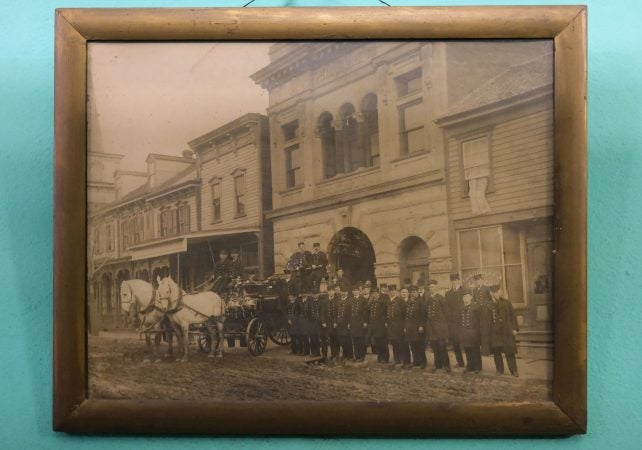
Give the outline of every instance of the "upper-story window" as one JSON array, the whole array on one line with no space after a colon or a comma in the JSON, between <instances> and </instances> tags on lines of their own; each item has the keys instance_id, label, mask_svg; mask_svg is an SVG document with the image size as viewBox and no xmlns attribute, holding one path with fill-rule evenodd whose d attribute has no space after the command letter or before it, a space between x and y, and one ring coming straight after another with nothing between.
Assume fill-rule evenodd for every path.
<instances>
[{"instance_id":1,"label":"upper-story window","mask_svg":"<svg viewBox=\"0 0 642 450\"><path fill-rule=\"evenodd\" d=\"M145 212L145 231L144 235L146 240L152 239L154 236L154 217L153 210L150 209Z\"/></svg>"},{"instance_id":2,"label":"upper-story window","mask_svg":"<svg viewBox=\"0 0 642 450\"><path fill-rule=\"evenodd\" d=\"M160 233L161 237L167 237L176 234L177 229L176 224L176 211L168 209L160 212Z\"/></svg>"},{"instance_id":3,"label":"upper-story window","mask_svg":"<svg viewBox=\"0 0 642 450\"><path fill-rule=\"evenodd\" d=\"M96 226L93 231L93 253L98 254L102 253L100 238L101 234L101 230L100 226Z\"/></svg>"},{"instance_id":4,"label":"upper-story window","mask_svg":"<svg viewBox=\"0 0 642 450\"><path fill-rule=\"evenodd\" d=\"M339 172L350 172L356 170L357 168L365 166L365 152L359 140L359 132L355 109L353 105L348 103L343 105L340 111L341 127L339 131L340 143L343 148L343 163L342 168Z\"/></svg>"},{"instance_id":5,"label":"upper-story window","mask_svg":"<svg viewBox=\"0 0 642 450\"><path fill-rule=\"evenodd\" d=\"M302 185L301 156L300 144L298 140L298 121L294 120L282 126L283 138L285 142L284 154L285 164L285 173L286 177L285 182L286 188L293 188Z\"/></svg>"},{"instance_id":6,"label":"upper-story window","mask_svg":"<svg viewBox=\"0 0 642 450\"><path fill-rule=\"evenodd\" d=\"M401 143L401 155L409 155L422 152L427 150L426 145L425 125L427 120L426 116L425 105L423 99L421 77L421 69L416 69L395 78L397 92L399 99L398 105Z\"/></svg>"},{"instance_id":7,"label":"upper-story window","mask_svg":"<svg viewBox=\"0 0 642 450\"><path fill-rule=\"evenodd\" d=\"M290 141L297 138L298 137L297 133L298 127L298 121L294 120L282 126L284 141Z\"/></svg>"},{"instance_id":8,"label":"upper-story window","mask_svg":"<svg viewBox=\"0 0 642 450\"><path fill-rule=\"evenodd\" d=\"M324 164L324 174L325 178L331 178L337 174L337 166L336 161L337 157L336 138L335 129L333 125L333 117L329 112L325 112L319 117L317 127L319 137L321 140Z\"/></svg>"},{"instance_id":9,"label":"upper-story window","mask_svg":"<svg viewBox=\"0 0 642 450\"><path fill-rule=\"evenodd\" d=\"M106 251L109 252L113 251L112 232L112 225L109 223L105 225L105 237L106 247L107 245Z\"/></svg>"},{"instance_id":10,"label":"upper-story window","mask_svg":"<svg viewBox=\"0 0 642 450\"><path fill-rule=\"evenodd\" d=\"M363 125L365 140L366 166L376 166L379 164L380 154L379 140L378 121L377 98L375 94L368 94L364 99L362 105L362 111L364 120Z\"/></svg>"},{"instance_id":11,"label":"upper-story window","mask_svg":"<svg viewBox=\"0 0 642 450\"><path fill-rule=\"evenodd\" d=\"M469 196L471 203L471 211L475 214L480 214L489 213L491 209L486 197L487 193L492 191L492 172L490 150L490 138L488 135L466 140L461 143L462 185L462 194Z\"/></svg>"},{"instance_id":12,"label":"upper-story window","mask_svg":"<svg viewBox=\"0 0 642 450\"><path fill-rule=\"evenodd\" d=\"M338 174L352 172L363 167L370 167L379 165L380 155L377 98L375 94L367 94L360 103L361 110L357 112L351 103L346 103L340 108L338 120L334 121L332 115L327 112L322 113L317 122L317 129L322 148L324 165L324 178L331 178Z\"/></svg>"},{"instance_id":13,"label":"upper-story window","mask_svg":"<svg viewBox=\"0 0 642 450\"><path fill-rule=\"evenodd\" d=\"M216 222L221 220L221 179L216 179L211 182L211 187L212 209L212 221Z\"/></svg>"},{"instance_id":14,"label":"upper-story window","mask_svg":"<svg viewBox=\"0 0 642 450\"><path fill-rule=\"evenodd\" d=\"M285 149L286 175L286 187L291 188L299 186L302 184L301 173L300 151L299 144L295 144Z\"/></svg>"},{"instance_id":15,"label":"upper-story window","mask_svg":"<svg viewBox=\"0 0 642 450\"><path fill-rule=\"evenodd\" d=\"M424 125L425 119L424 106L423 101L419 100L400 106L399 108L401 123L401 134L402 146L401 148L402 154L406 155L425 151L425 140Z\"/></svg>"},{"instance_id":16,"label":"upper-story window","mask_svg":"<svg viewBox=\"0 0 642 450\"><path fill-rule=\"evenodd\" d=\"M190 208L189 204L184 204L179 206L177 210L178 226L178 233L181 234L189 233L190 229Z\"/></svg>"},{"instance_id":17,"label":"upper-story window","mask_svg":"<svg viewBox=\"0 0 642 450\"><path fill-rule=\"evenodd\" d=\"M246 213L246 185L245 172L236 171L234 177L235 194L236 212L236 216L244 216Z\"/></svg>"},{"instance_id":18,"label":"upper-story window","mask_svg":"<svg viewBox=\"0 0 642 450\"><path fill-rule=\"evenodd\" d=\"M138 213L132 220L133 236L133 243L136 244L141 243L144 239L144 217L142 213Z\"/></svg>"},{"instance_id":19,"label":"upper-story window","mask_svg":"<svg viewBox=\"0 0 642 450\"><path fill-rule=\"evenodd\" d=\"M131 221L128 219L123 219L121 222L121 250L125 250L132 244L131 229Z\"/></svg>"},{"instance_id":20,"label":"upper-story window","mask_svg":"<svg viewBox=\"0 0 642 450\"><path fill-rule=\"evenodd\" d=\"M470 188L469 181L481 178L488 178L490 174L489 141L488 136L484 136L479 138L469 140L462 142L462 161L464 173L464 179L466 183L466 192L469 192Z\"/></svg>"},{"instance_id":21,"label":"upper-story window","mask_svg":"<svg viewBox=\"0 0 642 450\"><path fill-rule=\"evenodd\" d=\"M414 94L421 92L422 88L421 83L421 70L422 69L418 68L413 70L395 78L398 96L401 97Z\"/></svg>"}]
</instances>

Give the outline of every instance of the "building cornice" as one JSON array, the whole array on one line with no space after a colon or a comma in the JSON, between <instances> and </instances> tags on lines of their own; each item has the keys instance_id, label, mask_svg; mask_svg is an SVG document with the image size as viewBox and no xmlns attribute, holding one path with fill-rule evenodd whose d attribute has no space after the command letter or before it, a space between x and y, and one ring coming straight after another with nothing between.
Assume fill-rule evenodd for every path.
<instances>
[{"instance_id":1,"label":"building cornice","mask_svg":"<svg viewBox=\"0 0 642 450\"><path fill-rule=\"evenodd\" d=\"M396 194L400 191L405 191L429 185L434 185L443 184L445 180L443 169L438 169L430 172L404 178L381 183L376 185L371 185L358 189L327 196L285 207L274 209L265 213L266 219L275 219L320 210L336 208L347 205L356 203L368 198L375 197L379 197Z\"/></svg>"},{"instance_id":2,"label":"building cornice","mask_svg":"<svg viewBox=\"0 0 642 450\"><path fill-rule=\"evenodd\" d=\"M228 123L194 139L188 142L189 147L198 153L208 150L211 145L219 144L228 141L234 136L251 131L253 127L265 124L267 127L267 116L257 113L248 113Z\"/></svg>"},{"instance_id":3,"label":"building cornice","mask_svg":"<svg viewBox=\"0 0 642 450\"><path fill-rule=\"evenodd\" d=\"M145 161L149 162L156 159L169 161L182 162L191 164L195 164L196 160L192 158L189 158L181 156L165 155L166 154L149 153Z\"/></svg>"},{"instance_id":4,"label":"building cornice","mask_svg":"<svg viewBox=\"0 0 642 450\"><path fill-rule=\"evenodd\" d=\"M97 152L89 151L87 156L99 158L114 159L119 160L123 159L126 155L111 153Z\"/></svg>"},{"instance_id":5,"label":"building cornice","mask_svg":"<svg viewBox=\"0 0 642 450\"><path fill-rule=\"evenodd\" d=\"M256 72L250 76L255 82L265 89L270 90L305 72L312 70L326 63L331 60L355 50L362 43L352 42L353 45L346 45L345 41L331 41L333 42L315 43L316 44L308 43L299 47L270 63L265 67Z\"/></svg>"},{"instance_id":6,"label":"building cornice","mask_svg":"<svg viewBox=\"0 0 642 450\"><path fill-rule=\"evenodd\" d=\"M553 217L554 210L552 205L547 206L542 206L520 210L501 212L487 215L466 217L453 220L454 228L458 230L503 224L504 223L527 221L549 218Z\"/></svg>"}]
</instances>

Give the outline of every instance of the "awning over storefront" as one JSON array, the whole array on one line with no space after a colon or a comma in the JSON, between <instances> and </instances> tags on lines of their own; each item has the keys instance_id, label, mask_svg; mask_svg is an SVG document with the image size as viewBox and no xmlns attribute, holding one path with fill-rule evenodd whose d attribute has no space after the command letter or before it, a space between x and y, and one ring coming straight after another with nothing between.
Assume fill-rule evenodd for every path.
<instances>
[{"instance_id":1,"label":"awning over storefront","mask_svg":"<svg viewBox=\"0 0 642 450\"><path fill-rule=\"evenodd\" d=\"M130 250L132 261L136 261L146 259L172 254L185 252L187 249L187 237L177 237L168 240L152 242L131 247Z\"/></svg>"},{"instance_id":2,"label":"awning over storefront","mask_svg":"<svg viewBox=\"0 0 642 450\"><path fill-rule=\"evenodd\" d=\"M132 262L166 255L186 252L188 244L192 244L218 238L222 238L228 236L238 236L244 234L252 234L259 233L261 229L255 228L243 228L239 229L205 231L153 241L133 246L129 248Z\"/></svg>"},{"instance_id":3,"label":"awning over storefront","mask_svg":"<svg viewBox=\"0 0 642 450\"><path fill-rule=\"evenodd\" d=\"M260 232L260 228L238 228L234 229L211 231L204 231L190 234L186 236L189 244L193 244L219 238L230 237L237 237L241 236L245 234L256 234Z\"/></svg>"}]
</instances>

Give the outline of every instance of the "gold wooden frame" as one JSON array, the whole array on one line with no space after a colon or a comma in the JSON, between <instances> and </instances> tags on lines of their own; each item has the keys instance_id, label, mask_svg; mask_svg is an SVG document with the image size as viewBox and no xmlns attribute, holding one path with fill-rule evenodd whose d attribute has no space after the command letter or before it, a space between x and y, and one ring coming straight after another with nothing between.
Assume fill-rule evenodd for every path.
<instances>
[{"instance_id":1,"label":"gold wooden frame","mask_svg":"<svg viewBox=\"0 0 642 450\"><path fill-rule=\"evenodd\" d=\"M66 9L56 11L55 64L55 152L53 429L68 432L362 435L566 435L586 432L586 243L587 189L586 8L582 6L542 6L534 7L448 7L229 9ZM87 399L86 286L86 58L88 41L179 41L313 39L444 39L547 38L555 40L555 196L554 333L555 337L553 399L549 402L530 403L344 402L253 402L101 400Z\"/></svg>"}]
</instances>

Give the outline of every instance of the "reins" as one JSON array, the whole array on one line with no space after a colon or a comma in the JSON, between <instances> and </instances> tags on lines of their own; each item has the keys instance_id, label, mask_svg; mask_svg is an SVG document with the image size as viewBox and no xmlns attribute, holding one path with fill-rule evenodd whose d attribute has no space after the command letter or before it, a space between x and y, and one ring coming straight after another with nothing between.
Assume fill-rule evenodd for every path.
<instances>
[{"instance_id":1,"label":"reins","mask_svg":"<svg viewBox=\"0 0 642 450\"><path fill-rule=\"evenodd\" d=\"M137 330L140 332L147 332L154 328L163 318L165 313L158 305L156 305L155 299L156 291L152 289L151 297L147 307L139 312L143 317L141 323L141 327ZM156 309L157 310L162 313L161 314L158 320L144 330L142 328L142 324L144 324L149 313Z\"/></svg>"}]
</instances>

